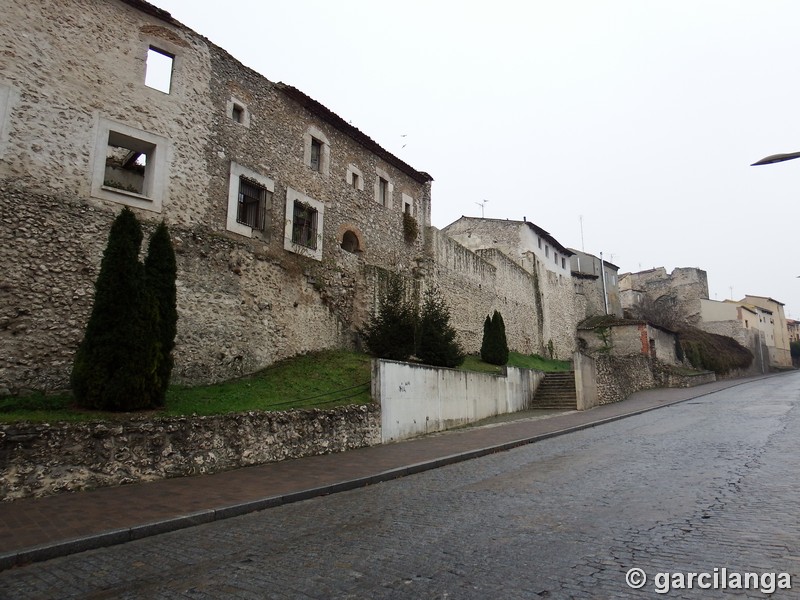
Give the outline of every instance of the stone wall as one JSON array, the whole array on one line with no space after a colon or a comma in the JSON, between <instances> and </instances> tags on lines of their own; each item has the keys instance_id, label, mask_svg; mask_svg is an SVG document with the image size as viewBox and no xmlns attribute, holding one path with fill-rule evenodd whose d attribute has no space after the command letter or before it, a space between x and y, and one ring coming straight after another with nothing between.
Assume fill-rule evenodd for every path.
<instances>
[{"instance_id":1,"label":"stone wall","mask_svg":"<svg viewBox=\"0 0 800 600\"><path fill-rule=\"evenodd\" d=\"M206 474L286 459L337 452L381 443L380 409L377 404L348 406L327 410L303 410L280 412L253 412L209 417L177 417L82 423L25 423L0 425L0 500L10 500L173 477Z\"/></svg>"},{"instance_id":2,"label":"stone wall","mask_svg":"<svg viewBox=\"0 0 800 600\"><path fill-rule=\"evenodd\" d=\"M708 287L707 274L704 270L692 267L675 268L669 275L663 267L634 273L627 273L620 275L619 282L620 290L640 290L654 303L666 302L674 305L677 312L689 325L696 325L701 319L701 299L708 299Z\"/></svg>"},{"instance_id":3,"label":"stone wall","mask_svg":"<svg viewBox=\"0 0 800 600\"><path fill-rule=\"evenodd\" d=\"M67 387L73 357L91 309L94 283L111 222L124 204L132 207L148 232L163 218L170 227L178 258L178 334L176 339L174 381L184 383L207 383L255 371L283 358L307 351L352 345L355 331L368 314L374 291L366 274L371 266L412 274L422 260L430 214L430 177L405 164L349 124L297 90L272 83L196 33L163 15L147 14L120 0L106 2L36 0L6 6L4 25L16 34L0 42L0 270L0 394L34 389L51 390ZM102 169L109 146L109 126L152 143L144 178L160 181L152 190L138 195L104 186ZM263 232L235 226L237 170L244 169L272 186ZM292 219L289 189L319 203L319 252L287 250L287 222ZM151 46L174 54L172 82L168 94L144 85L147 54ZM325 140L325 169L313 169L305 155L311 134ZM380 175L388 180L392 201L378 204L374 187ZM405 210L418 222L419 235L408 238L402 224ZM347 233L358 241L357 247L342 248ZM240 120L234 119L233 102L243 109ZM103 48L97 52L75 53L85 48ZM351 177L358 170L361 184Z\"/></svg>"},{"instance_id":4,"label":"stone wall","mask_svg":"<svg viewBox=\"0 0 800 600\"><path fill-rule=\"evenodd\" d=\"M726 374L724 378L748 377L769 372L770 360L769 349L765 342L764 336L759 334L759 329L744 328L740 320L730 320L726 321L703 321L698 324L699 328L707 332L730 337L744 347L750 350L753 355L754 359L749 368L745 370L739 370L733 373Z\"/></svg>"},{"instance_id":5,"label":"stone wall","mask_svg":"<svg viewBox=\"0 0 800 600\"><path fill-rule=\"evenodd\" d=\"M638 391L660 387L690 387L716 381L715 373L707 372L691 375L681 375L670 370L658 361L643 355L621 357L601 354L594 356L596 373L597 404L606 404L621 401Z\"/></svg>"}]
</instances>

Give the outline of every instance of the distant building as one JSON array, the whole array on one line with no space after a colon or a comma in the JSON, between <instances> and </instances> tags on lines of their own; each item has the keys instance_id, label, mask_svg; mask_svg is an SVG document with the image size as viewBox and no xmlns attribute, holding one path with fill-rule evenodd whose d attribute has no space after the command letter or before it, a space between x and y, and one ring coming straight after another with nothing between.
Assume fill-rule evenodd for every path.
<instances>
[{"instance_id":1,"label":"distant building","mask_svg":"<svg viewBox=\"0 0 800 600\"><path fill-rule=\"evenodd\" d=\"M594 255L571 248L568 249L573 253L570 259L570 267L577 295L585 297L586 305L586 317L607 314L622 317L623 313L618 282L618 273L619 267Z\"/></svg>"},{"instance_id":2,"label":"distant building","mask_svg":"<svg viewBox=\"0 0 800 600\"><path fill-rule=\"evenodd\" d=\"M791 367L792 363L790 351L788 326L784 311L784 304L772 298L747 294L741 302L745 304L750 304L764 310L767 314L763 315L765 326L767 318L773 331L774 345L770 347L770 365L778 367Z\"/></svg>"}]
</instances>

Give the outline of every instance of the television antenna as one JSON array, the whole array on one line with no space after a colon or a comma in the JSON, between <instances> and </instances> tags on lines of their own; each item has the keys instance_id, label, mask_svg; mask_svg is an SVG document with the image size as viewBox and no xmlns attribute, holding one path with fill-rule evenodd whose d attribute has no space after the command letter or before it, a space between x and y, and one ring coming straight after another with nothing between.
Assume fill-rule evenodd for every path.
<instances>
[{"instance_id":1,"label":"television antenna","mask_svg":"<svg viewBox=\"0 0 800 600\"><path fill-rule=\"evenodd\" d=\"M480 202L475 201L475 204L479 205L481 208L481 218L484 218L484 209L485 205L490 200L485 199Z\"/></svg>"}]
</instances>

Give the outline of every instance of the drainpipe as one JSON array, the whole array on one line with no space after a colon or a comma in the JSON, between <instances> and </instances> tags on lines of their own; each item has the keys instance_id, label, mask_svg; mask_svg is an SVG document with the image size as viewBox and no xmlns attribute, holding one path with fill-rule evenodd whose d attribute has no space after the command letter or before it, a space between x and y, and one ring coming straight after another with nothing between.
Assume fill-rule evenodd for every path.
<instances>
[{"instance_id":1,"label":"drainpipe","mask_svg":"<svg viewBox=\"0 0 800 600\"><path fill-rule=\"evenodd\" d=\"M601 268L601 274L603 291L604 301L605 314L607 315L609 314L608 305L607 291L606 286L605 271L604 267L603 254L604 253L600 252Z\"/></svg>"}]
</instances>

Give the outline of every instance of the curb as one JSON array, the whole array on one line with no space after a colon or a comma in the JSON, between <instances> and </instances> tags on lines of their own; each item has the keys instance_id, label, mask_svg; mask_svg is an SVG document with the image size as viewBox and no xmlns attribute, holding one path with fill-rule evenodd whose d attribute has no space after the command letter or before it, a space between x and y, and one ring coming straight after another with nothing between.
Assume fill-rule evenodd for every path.
<instances>
[{"instance_id":1,"label":"curb","mask_svg":"<svg viewBox=\"0 0 800 600\"><path fill-rule=\"evenodd\" d=\"M276 496L271 496L252 501L206 510L123 529L110 531L0 554L0 571L15 567L90 550L124 543L203 524L226 519L317 497L355 489L400 478L411 475L513 449L526 445L603 425L663 408L675 405L777 375L772 374L739 382L711 391L618 415L553 431L392 469L364 477Z\"/></svg>"}]
</instances>

